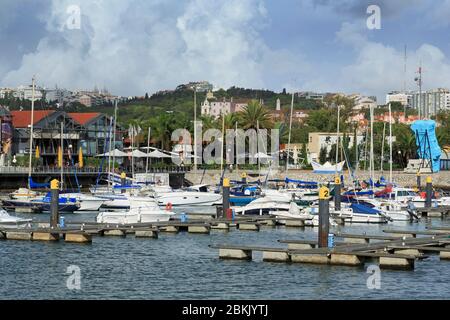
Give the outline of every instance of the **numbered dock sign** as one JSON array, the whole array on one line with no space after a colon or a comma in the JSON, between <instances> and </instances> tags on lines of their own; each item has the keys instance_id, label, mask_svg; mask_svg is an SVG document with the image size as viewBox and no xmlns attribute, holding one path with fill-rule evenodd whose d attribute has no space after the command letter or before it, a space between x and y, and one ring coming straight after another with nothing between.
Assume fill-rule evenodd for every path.
<instances>
[{"instance_id":1,"label":"numbered dock sign","mask_svg":"<svg viewBox=\"0 0 450 320\"><path fill-rule=\"evenodd\" d=\"M324 186L319 189L319 199L328 199L330 195L329 189L326 187Z\"/></svg>"}]
</instances>

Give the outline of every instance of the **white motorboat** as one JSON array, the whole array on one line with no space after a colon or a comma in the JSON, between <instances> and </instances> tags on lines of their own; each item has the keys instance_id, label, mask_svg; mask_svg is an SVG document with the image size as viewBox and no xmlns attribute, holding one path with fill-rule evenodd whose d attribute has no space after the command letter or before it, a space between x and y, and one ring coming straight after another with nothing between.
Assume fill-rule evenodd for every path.
<instances>
[{"instance_id":1,"label":"white motorboat","mask_svg":"<svg viewBox=\"0 0 450 320\"><path fill-rule=\"evenodd\" d=\"M279 198L275 200L270 196L265 196L267 197L262 197L254 200L248 204L244 206L238 206L231 208L234 209L236 214L241 215L264 215L273 214L281 211L285 212L289 212L290 206L290 201L283 200Z\"/></svg>"},{"instance_id":2,"label":"white motorboat","mask_svg":"<svg viewBox=\"0 0 450 320\"><path fill-rule=\"evenodd\" d=\"M88 195L81 193L66 193L68 194L63 194L60 196L70 198L75 198L80 204L80 208L76 211L98 211L103 204L107 201L106 199L89 195Z\"/></svg>"},{"instance_id":3,"label":"white motorboat","mask_svg":"<svg viewBox=\"0 0 450 320\"><path fill-rule=\"evenodd\" d=\"M0 228L20 228L31 227L31 225L32 219L26 219L14 216L11 216L6 210L2 209L0 209Z\"/></svg>"},{"instance_id":4,"label":"white motorboat","mask_svg":"<svg viewBox=\"0 0 450 320\"><path fill-rule=\"evenodd\" d=\"M408 188L401 188L395 187L397 188L393 188L392 192L390 195L392 200L394 200L402 206L406 206L409 201L412 201L416 208L424 208L426 200L424 193L420 195L412 189ZM450 197L440 197L432 199L432 207L446 206L450 206ZM389 199L389 195L386 195L385 198Z\"/></svg>"},{"instance_id":5,"label":"white motorboat","mask_svg":"<svg viewBox=\"0 0 450 320\"><path fill-rule=\"evenodd\" d=\"M377 199L363 199L363 201L373 205L375 209L379 210L385 215L393 221L409 221L413 220L417 218L417 216L413 217L413 213L409 213L407 209L399 203L395 201L391 200L381 201Z\"/></svg>"},{"instance_id":6,"label":"white motorboat","mask_svg":"<svg viewBox=\"0 0 450 320\"><path fill-rule=\"evenodd\" d=\"M24 200L33 199L39 196L39 193L35 191L31 190L27 188L19 188L19 189L9 194L9 198L17 200L24 199Z\"/></svg>"},{"instance_id":7,"label":"white motorboat","mask_svg":"<svg viewBox=\"0 0 450 320\"><path fill-rule=\"evenodd\" d=\"M332 210L330 207L330 212L336 217L347 219L350 218L351 223L375 223L373 224L382 223L388 223L389 219L382 211L364 204L362 203L356 203L346 204L342 203L340 211L334 210L334 204Z\"/></svg>"},{"instance_id":8,"label":"white motorboat","mask_svg":"<svg viewBox=\"0 0 450 320\"><path fill-rule=\"evenodd\" d=\"M130 203L130 208L127 210L108 212L109 211L101 212L97 215L96 220L99 223L131 224L136 223L166 222L176 213L168 211L162 209L154 202L148 202L134 201L134 198Z\"/></svg>"},{"instance_id":9,"label":"white motorboat","mask_svg":"<svg viewBox=\"0 0 450 320\"><path fill-rule=\"evenodd\" d=\"M318 211L316 212L315 208L306 208L302 209L295 203L291 201L289 211L284 211L270 212L270 215L277 217L275 218L298 219L303 219L305 222L305 226L312 226L316 227L319 226L319 220ZM330 225L334 226L338 225L330 214ZM285 224L287 222L284 220L277 221L281 224Z\"/></svg>"},{"instance_id":10,"label":"white motorboat","mask_svg":"<svg viewBox=\"0 0 450 320\"><path fill-rule=\"evenodd\" d=\"M104 199L104 202L101 207L102 209L111 210L125 210L130 209L132 202L138 202L148 204L146 203L156 204L155 199L149 197L141 196L136 196L128 194L105 194L97 197Z\"/></svg>"},{"instance_id":11,"label":"white motorboat","mask_svg":"<svg viewBox=\"0 0 450 320\"><path fill-rule=\"evenodd\" d=\"M192 186L186 189L180 190L165 191L161 192L155 191L154 196L160 206L165 206L169 205L174 206L210 206L221 203L222 199L222 195L208 190L208 185L195 185L197 186Z\"/></svg>"}]
</instances>

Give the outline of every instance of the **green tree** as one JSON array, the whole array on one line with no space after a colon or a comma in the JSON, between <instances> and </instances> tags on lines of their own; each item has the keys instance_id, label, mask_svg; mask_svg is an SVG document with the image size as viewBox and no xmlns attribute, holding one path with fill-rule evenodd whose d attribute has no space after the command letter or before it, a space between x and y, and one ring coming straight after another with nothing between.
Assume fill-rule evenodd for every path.
<instances>
[{"instance_id":1,"label":"green tree","mask_svg":"<svg viewBox=\"0 0 450 320\"><path fill-rule=\"evenodd\" d=\"M263 106L256 100L251 100L245 108L239 114L239 125L241 128L248 129L252 128L256 129L258 124L260 129L270 128L271 124L270 118L267 109Z\"/></svg>"},{"instance_id":2,"label":"green tree","mask_svg":"<svg viewBox=\"0 0 450 320\"><path fill-rule=\"evenodd\" d=\"M393 127L393 134L396 138L396 140L393 144L393 151L394 163L400 163L404 167L406 167L408 160L415 158L416 154L416 148L417 150L416 144L415 137L411 130L410 130L409 126L402 124L398 124Z\"/></svg>"},{"instance_id":3,"label":"green tree","mask_svg":"<svg viewBox=\"0 0 450 320\"><path fill-rule=\"evenodd\" d=\"M327 148L325 147L321 147L319 154L319 160L321 164L325 163L327 160Z\"/></svg>"}]
</instances>

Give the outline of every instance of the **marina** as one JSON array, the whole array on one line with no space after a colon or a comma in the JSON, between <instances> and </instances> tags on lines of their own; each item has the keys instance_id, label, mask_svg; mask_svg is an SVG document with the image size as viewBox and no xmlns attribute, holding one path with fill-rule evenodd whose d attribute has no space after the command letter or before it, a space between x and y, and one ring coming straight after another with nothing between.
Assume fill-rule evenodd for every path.
<instances>
[{"instance_id":1,"label":"marina","mask_svg":"<svg viewBox=\"0 0 450 320\"><path fill-rule=\"evenodd\" d=\"M426 218L419 223L396 222L390 227L391 233L384 232L387 226L379 225L344 225L332 230L336 233L336 248L341 256L333 257L333 265L323 253L323 264L307 263L307 247L287 249L294 244L315 247L317 243L317 228L310 227L294 228L281 225L271 226L261 223L259 232L241 231L231 225L227 231L211 228L208 234L187 232L188 226L202 226L212 219L186 224L175 222L165 225L179 227L176 233L162 232L164 225L139 227L97 226L94 220L96 214L87 212L67 217L66 239L57 241L39 240L32 241L32 236L26 240L1 240L0 245L3 257L1 261L2 271L0 292L3 298L38 299L68 298L89 299L111 298L128 299L169 299L173 297L190 299L203 298L206 291L209 299L240 299L249 298L260 299L339 298L343 295L350 299L367 298L407 299L412 295L419 299L433 299L449 294L446 277L450 269L450 262L443 259L439 254L445 253L444 245L449 245L448 233L435 237L419 234L429 231L436 235L441 228L450 229L448 219ZM366 286L367 274L365 269L369 258L381 259L383 255L413 261L414 270L404 271L381 269L381 290L369 290ZM366 252L360 253L356 261L350 251L337 248L344 247L361 250L367 244L350 244L350 237L359 237L373 241L381 248L395 251L405 241L408 250L417 250L424 253L409 252L404 258L402 253L374 254ZM218 247L229 247L233 245L241 249L253 249L251 259L244 261L218 259ZM66 268L73 264L79 265L82 273L82 290L70 292L65 286ZM84 222L84 233L92 233L90 242L84 244L66 243L68 234L77 234ZM419 237L405 240L393 230L407 231ZM139 234L156 230L159 237L142 238ZM304 262L278 262L287 255L292 260L300 259ZM41 223L47 223L50 215L44 214L38 217ZM98 230L123 232L101 236ZM29 255L33 255L33 263L27 263ZM267 249L270 254L255 250ZM349 257L354 264L349 264L345 257ZM409 293L405 295L405 287Z\"/></svg>"},{"instance_id":2,"label":"marina","mask_svg":"<svg viewBox=\"0 0 450 320\"><path fill-rule=\"evenodd\" d=\"M83 299L106 298L179 298L195 299L262 298L285 299L284 291L262 286L260 278L251 279L255 274L270 275L268 282L288 287L296 279L306 277L316 286L328 285L328 292L337 283L326 280L337 273L345 275L346 280L369 269L379 270L378 279L389 277L378 297L405 299L390 287L394 271L414 274L424 266L437 272L449 270L450 248L448 217L450 210L450 198L444 190L435 190L431 174L427 175L423 187L419 171L415 186L398 185L393 179L392 164L389 171L389 182L381 175L376 183L374 165L370 164L369 179L356 180L356 172L348 161L339 161L339 144L336 148L336 165L313 163L313 172L322 178L306 180L286 170L277 176L270 175L271 170L279 171L280 167L269 166L264 174L261 170L261 158L274 158L262 152L257 152L258 170L249 177L243 169L236 180L231 180L231 168L221 166L220 176L207 183L203 182L207 170L200 173L194 163L194 183L186 178L187 170L151 172L148 161L152 154L159 158L184 158L183 152L177 153L156 149L150 153L149 140L144 152L134 145L135 127L130 128L131 145L128 153L111 147L115 142L110 134L97 171L81 170L84 166L83 150L78 151L78 163L64 167L64 127L61 121L56 169L35 169L30 155L28 165L26 187L18 178L14 184L19 188L1 195L0 243L2 277L1 296L8 299L49 298L57 292L65 299L73 294L46 282L48 293L40 294L34 284L26 285L24 291L11 287L16 268L39 268L29 276L49 278L53 272L63 277L64 268L76 268L82 274L83 284L92 279L87 289L79 289ZM236 282L230 291L217 291L213 288L218 279L211 272L230 268L234 271L231 282L242 281L240 286ZM118 277L108 280L111 286L116 284L120 291L111 291L104 286L98 286L90 273L93 266ZM322 293L289 287L289 298L332 298ZM437 287L431 294L417 286L419 298L431 298L442 295L448 287L434 279L430 282ZM372 291L363 279L358 290L346 292L346 298L371 297ZM111 167L115 157L131 159L131 170L118 172ZM33 150L33 129L34 99L32 102L29 150ZM52 267L40 267L51 255L65 253L53 262ZM19 257L31 249L34 262L30 265ZM191 288L178 289L183 276L190 279ZM136 172L135 162L145 159L145 172ZM97 177L82 188L78 177L87 179ZM430 124L422 122L426 134L433 133ZM111 118L109 132L116 132L117 124ZM147 276L152 272L160 272L160 277ZM20 252L10 253L11 248L20 248ZM344 163L348 168L347 176L343 174ZM35 158L40 156L37 146ZM239 275L247 277L245 282Z\"/></svg>"}]
</instances>

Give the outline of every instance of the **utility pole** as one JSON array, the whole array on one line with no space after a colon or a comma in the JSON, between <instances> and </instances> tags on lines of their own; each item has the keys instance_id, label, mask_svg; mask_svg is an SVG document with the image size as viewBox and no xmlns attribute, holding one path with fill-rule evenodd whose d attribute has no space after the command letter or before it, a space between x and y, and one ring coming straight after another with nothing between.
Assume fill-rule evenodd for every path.
<instances>
[{"instance_id":1,"label":"utility pole","mask_svg":"<svg viewBox=\"0 0 450 320\"><path fill-rule=\"evenodd\" d=\"M415 80L417 83L419 87L419 91L418 108L418 115L420 121L422 115L425 119L427 116L425 113L425 105L422 111L422 103L423 105L422 96L422 64L420 61L420 65L418 71L419 76L415 78Z\"/></svg>"}]
</instances>

